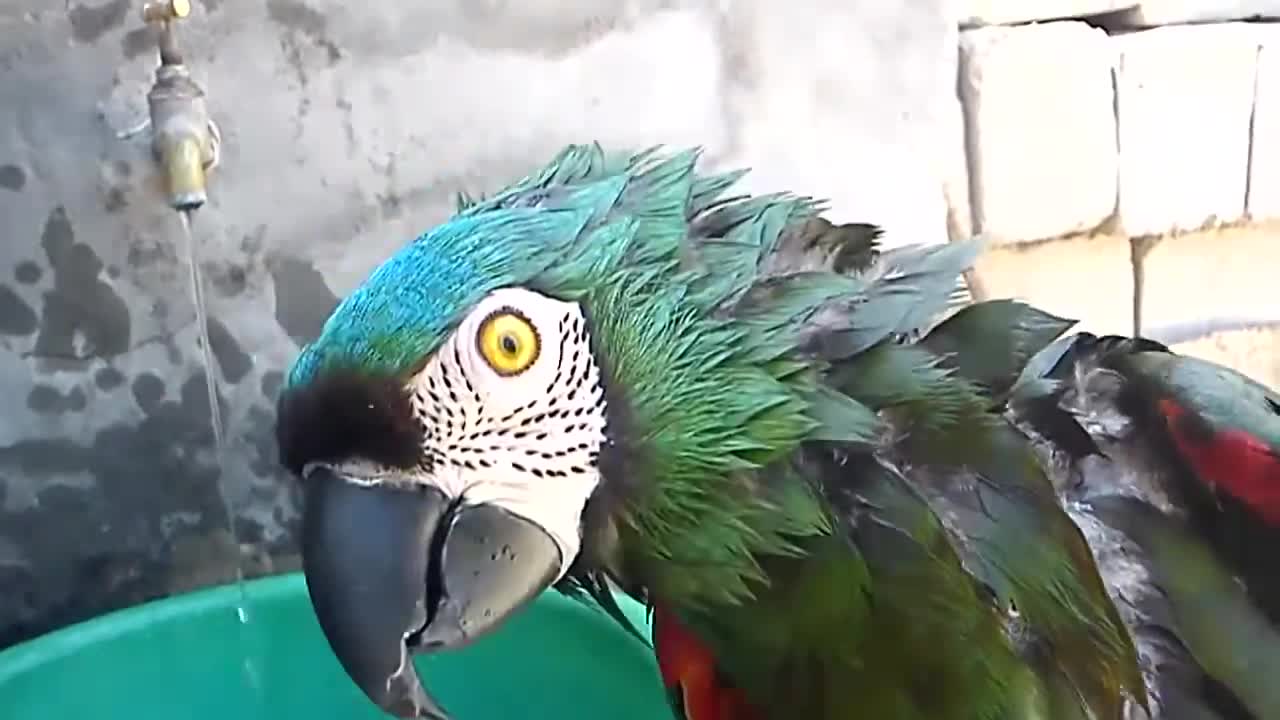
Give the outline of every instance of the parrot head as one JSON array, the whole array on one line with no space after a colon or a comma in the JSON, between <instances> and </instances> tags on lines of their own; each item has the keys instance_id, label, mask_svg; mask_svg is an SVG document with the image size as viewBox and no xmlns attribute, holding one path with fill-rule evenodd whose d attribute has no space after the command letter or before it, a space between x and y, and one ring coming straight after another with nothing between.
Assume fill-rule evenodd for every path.
<instances>
[{"instance_id":1,"label":"parrot head","mask_svg":"<svg viewBox=\"0 0 1280 720\"><path fill-rule=\"evenodd\" d=\"M460 647L492 630L553 585L610 603L603 577L686 601L747 595L746 583L761 578L753 553L788 549L786 538L827 531L823 507L803 482L749 483L746 473L786 454L819 425L805 415L815 401L812 376L779 359L795 341L786 324L761 314L754 323L736 322L720 310L744 296L768 247L787 224L814 214L811 201L785 196L729 204L718 198L741 174L697 175L696 152L608 156L597 146L570 146L538 172L484 201L472 202L395 253L341 302L291 367L278 402L277 439L281 460L303 486L302 559L312 606L331 647L352 680L380 707L401 717L448 717L420 685L410 656ZM810 281L790 296L808 304L848 289L841 279L833 288ZM704 258L689 257L694 233L729 241L706 244Z\"/></svg>"},{"instance_id":2,"label":"parrot head","mask_svg":"<svg viewBox=\"0 0 1280 720\"><path fill-rule=\"evenodd\" d=\"M529 288L531 262L501 257L502 252L531 254L556 233L573 233L580 219L569 212L542 217L516 211L457 222L418 239L377 272L335 310L321 334L297 359L279 402L278 435L282 462L303 481L305 505L302 550L307 585L321 626L346 671L371 699L393 714L410 717L441 715L418 684L408 653L458 647L487 632L565 575L580 549L583 507L601 482L600 457L606 438L608 410L589 323L581 306ZM479 263L476 253L495 255L490 264Z\"/></svg>"}]
</instances>

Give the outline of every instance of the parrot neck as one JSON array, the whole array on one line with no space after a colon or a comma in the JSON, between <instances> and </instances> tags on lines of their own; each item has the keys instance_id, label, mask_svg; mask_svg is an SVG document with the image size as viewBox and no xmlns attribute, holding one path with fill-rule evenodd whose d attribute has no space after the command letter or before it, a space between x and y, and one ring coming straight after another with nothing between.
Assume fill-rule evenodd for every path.
<instances>
[{"instance_id":1,"label":"parrot neck","mask_svg":"<svg viewBox=\"0 0 1280 720\"><path fill-rule=\"evenodd\" d=\"M693 301L698 297L681 278L636 270L613 274L610 284L588 287L579 297L587 315L593 352L600 366L607 405L606 442L597 461L603 479L583 513L583 563L611 573L622 585L639 585L677 607L736 603L751 596L752 582L764 582L757 558L763 555L796 553L796 538L828 532L830 521L822 501L794 467L794 455L814 426L806 396L818 382L816 375L795 372L791 364L761 365L756 356L782 357L789 348L768 338L751 342L747 327L716 316L712 305Z\"/></svg>"},{"instance_id":2,"label":"parrot neck","mask_svg":"<svg viewBox=\"0 0 1280 720\"><path fill-rule=\"evenodd\" d=\"M702 446L680 443L680 426L674 423L658 446L654 432L642 432L632 403L615 382L605 385L609 403L608 441L600 457L601 483L583 513L583 563L586 568L605 571L624 587L638 587L673 607L690 608L735 604L752 596L765 583L758 559L763 555L795 555L798 538L826 532L831 524L823 502L811 486L797 475L789 455L758 469L746 468L718 472L701 456ZM717 432L726 448L751 440L726 427Z\"/></svg>"}]
</instances>

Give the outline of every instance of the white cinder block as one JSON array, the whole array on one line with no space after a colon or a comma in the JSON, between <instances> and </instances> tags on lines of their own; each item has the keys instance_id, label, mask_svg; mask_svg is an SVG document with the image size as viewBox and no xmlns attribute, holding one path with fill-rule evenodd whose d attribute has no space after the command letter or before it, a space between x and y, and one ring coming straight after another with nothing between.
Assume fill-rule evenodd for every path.
<instances>
[{"instance_id":1,"label":"white cinder block","mask_svg":"<svg viewBox=\"0 0 1280 720\"><path fill-rule=\"evenodd\" d=\"M1250 174L1247 208L1248 215L1254 220L1280 219L1280 26L1269 26L1261 37L1261 47L1258 57L1256 90L1252 128Z\"/></svg>"},{"instance_id":2,"label":"white cinder block","mask_svg":"<svg viewBox=\"0 0 1280 720\"><path fill-rule=\"evenodd\" d=\"M1108 25L1116 27L1149 27L1185 23L1203 23L1268 18L1280 18L1280 0L1144 0L1135 7L1108 19Z\"/></svg>"},{"instance_id":3,"label":"white cinder block","mask_svg":"<svg viewBox=\"0 0 1280 720\"><path fill-rule=\"evenodd\" d=\"M1256 35L1240 24L1174 26L1111 38L1121 53L1117 79L1120 161L1120 191L1119 218L1124 231L1133 236L1196 228L1210 222L1230 222L1243 217L1247 174L1249 119L1252 105L1257 53Z\"/></svg>"},{"instance_id":4,"label":"white cinder block","mask_svg":"<svg viewBox=\"0 0 1280 720\"><path fill-rule=\"evenodd\" d=\"M1005 240L1034 240L1091 229L1110 217L1115 210L1117 186L1116 132L1112 85L1114 50L1105 33L1078 21L1016 27L990 27L962 32L960 90L965 110L973 218L977 230Z\"/></svg>"},{"instance_id":5,"label":"white cinder block","mask_svg":"<svg viewBox=\"0 0 1280 720\"><path fill-rule=\"evenodd\" d=\"M960 0L961 27L972 27L1085 17L1134 8L1139 4L1136 0Z\"/></svg>"}]
</instances>

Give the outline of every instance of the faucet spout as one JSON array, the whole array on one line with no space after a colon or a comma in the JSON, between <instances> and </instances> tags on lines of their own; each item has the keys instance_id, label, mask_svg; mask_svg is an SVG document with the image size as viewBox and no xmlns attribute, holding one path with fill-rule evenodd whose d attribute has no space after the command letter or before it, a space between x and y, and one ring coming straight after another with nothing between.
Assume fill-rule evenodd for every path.
<instances>
[{"instance_id":1,"label":"faucet spout","mask_svg":"<svg viewBox=\"0 0 1280 720\"><path fill-rule=\"evenodd\" d=\"M161 25L159 44L160 63L155 72L155 82L147 95L152 133L152 149L163 173L167 202L173 209L189 212L201 207L207 200L207 172L217 165L221 138L217 125L209 117L205 103L205 93L191 77L178 49L172 26L172 22L189 14L190 6L188 0L170 0L166 2L148 3L144 9L144 20Z\"/></svg>"},{"instance_id":2,"label":"faucet spout","mask_svg":"<svg viewBox=\"0 0 1280 720\"><path fill-rule=\"evenodd\" d=\"M207 201L207 172L217 164L220 139L217 127L208 116L204 101L204 93L190 77L184 65L162 65L157 70L155 83L148 95L152 129L153 149L164 173L168 203L171 207L181 210L195 210Z\"/></svg>"},{"instance_id":3,"label":"faucet spout","mask_svg":"<svg viewBox=\"0 0 1280 720\"><path fill-rule=\"evenodd\" d=\"M200 138L193 135L184 135L179 137L171 137L158 144L157 151L164 174L168 204L175 209L182 211L196 210L207 202L206 178L203 145Z\"/></svg>"}]
</instances>

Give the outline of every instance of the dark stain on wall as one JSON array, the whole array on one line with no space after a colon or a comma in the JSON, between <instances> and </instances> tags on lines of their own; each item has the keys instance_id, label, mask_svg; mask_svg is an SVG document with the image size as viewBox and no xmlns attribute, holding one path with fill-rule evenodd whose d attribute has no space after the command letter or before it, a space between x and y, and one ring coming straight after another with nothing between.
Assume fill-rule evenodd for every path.
<instances>
[{"instance_id":1,"label":"dark stain on wall","mask_svg":"<svg viewBox=\"0 0 1280 720\"><path fill-rule=\"evenodd\" d=\"M240 265L229 263L205 263L202 268L204 277L209 285L220 295L224 297L234 297L243 293L248 285L247 270Z\"/></svg>"},{"instance_id":2,"label":"dark stain on wall","mask_svg":"<svg viewBox=\"0 0 1280 720\"><path fill-rule=\"evenodd\" d=\"M29 285L37 283L43 277L43 271L38 264L32 261L22 261L16 265L14 272L14 276L17 281L22 284Z\"/></svg>"},{"instance_id":3,"label":"dark stain on wall","mask_svg":"<svg viewBox=\"0 0 1280 720\"><path fill-rule=\"evenodd\" d=\"M3 189L15 192L19 192L24 188L26 181L26 172L20 167L13 164L4 164L0 166L0 189Z\"/></svg>"},{"instance_id":4,"label":"dark stain on wall","mask_svg":"<svg viewBox=\"0 0 1280 720\"><path fill-rule=\"evenodd\" d=\"M138 406L144 413L151 414L158 408L163 400L166 391L164 383L158 375L150 372L144 372L135 377L131 386L131 391Z\"/></svg>"},{"instance_id":5,"label":"dark stain on wall","mask_svg":"<svg viewBox=\"0 0 1280 720\"><path fill-rule=\"evenodd\" d=\"M275 317L280 327L300 346L318 337L325 321L339 301L327 284L323 276L310 262L282 256L271 263L271 273L275 289L276 306Z\"/></svg>"},{"instance_id":6,"label":"dark stain on wall","mask_svg":"<svg viewBox=\"0 0 1280 720\"><path fill-rule=\"evenodd\" d=\"M328 60L332 64L341 58L341 50L327 35L327 18L324 14L297 0L267 0L267 16L274 22L285 28L295 31L303 35L318 47L325 51Z\"/></svg>"},{"instance_id":7,"label":"dark stain on wall","mask_svg":"<svg viewBox=\"0 0 1280 720\"><path fill-rule=\"evenodd\" d=\"M97 5L78 4L70 8L69 15L73 38L80 43L91 43L96 41L109 31L121 25L128 14L131 0L112 0L106 3Z\"/></svg>"},{"instance_id":8,"label":"dark stain on wall","mask_svg":"<svg viewBox=\"0 0 1280 720\"><path fill-rule=\"evenodd\" d=\"M38 383L29 393L27 399L27 407L34 412L44 414L61 414L69 412L82 412L87 406L87 395L81 387L74 387L65 394L55 387Z\"/></svg>"},{"instance_id":9,"label":"dark stain on wall","mask_svg":"<svg viewBox=\"0 0 1280 720\"><path fill-rule=\"evenodd\" d=\"M127 195L124 189L114 185L106 190L103 200L103 207L106 212L111 213L117 213L127 208L129 203Z\"/></svg>"},{"instance_id":10,"label":"dark stain on wall","mask_svg":"<svg viewBox=\"0 0 1280 720\"><path fill-rule=\"evenodd\" d=\"M327 19L324 14L297 0L268 0L266 4L269 19L282 26L297 31L312 38L323 37L327 27Z\"/></svg>"},{"instance_id":11,"label":"dark stain on wall","mask_svg":"<svg viewBox=\"0 0 1280 720\"><path fill-rule=\"evenodd\" d=\"M119 387L125 382L125 378L124 374L114 367L106 366L99 369L94 376L94 382L98 389L105 392L109 392Z\"/></svg>"},{"instance_id":12,"label":"dark stain on wall","mask_svg":"<svg viewBox=\"0 0 1280 720\"><path fill-rule=\"evenodd\" d=\"M19 566L0 566L0 648L67 624L165 595L172 577L183 572L174 548L202 543L227 528L218 491L219 469L213 464L212 445L204 372L195 372L180 385L177 401L164 400L164 383L149 373L134 381L135 394L148 411L139 424L121 422L102 427L87 445L70 438L28 439L0 448L1 491L12 492L16 482L30 483L39 503L11 513L0 509L0 538L22 549L25 559ZM58 476L86 474L92 479L87 486L50 481ZM232 564L215 571L230 577Z\"/></svg>"},{"instance_id":13,"label":"dark stain on wall","mask_svg":"<svg viewBox=\"0 0 1280 720\"><path fill-rule=\"evenodd\" d=\"M122 36L121 47L124 57L131 60L148 53L158 53L157 39L151 27L141 27L129 31Z\"/></svg>"},{"instance_id":14,"label":"dark stain on wall","mask_svg":"<svg viewBox=\"0 0 1280 720\"><path fill-rule=\"evenodd\" d=\"M16 291L7 285L0 284L0 334L20 336L30 335L38 328L38 318L35 311L20 297Z\"/></svg>"},{"instance_id":15,"label":"dark stain on wall","mask_svg":"<svg viewBox=\"0 0 1280 720\"><path fill-rule=\"evenodd\" d=\"M131 342L131 320L126 303L100 276L105 265L90 246L76 241L73 229L64 208L58 206L49 215L40 241L54 275L54 289L45 293L39 334L35 344L35 356L65 360L85 360L90 357L112 357L128 350ZM76 348L77 338L83 342L83 348Z\"/></svg>"},{"instance_id":16,"label":"dark stain on wall","mask_svg":"<svg viewBox=\"0 0 1280 720\"><path fill-rule=\"evenodd\" d=\"M255 405L249 409L247 419L248 429L245 435L252 453L249 466L251 471L259 478L268 478L286 475L278 460L277 447L275 440L275 413Z\"/></svg>"},{"instance_id":17,"label":"dark stain on wall","mask_svg":"<svg viewBox=\"0 0 1280 720\"><path fill-rule=\"evenodd\" d=\"M273 403L276 401L283 383L283 373L276 370L270 370L263 373L260 382L261 391L264 398Z\"/></svg>"},{"instance_id":18,"label":"dark stain on wall","mask_svg":"<svg viewBox=\"0 0 1280 720\"><path fill-rule=\"evenodd\" d=\"M208 317L208 332L211 350L221 371L222 376L228 383L235 384L239 382L249 373L253 366L252 359L241 347L225 324L215 317Z\"/></svg>"}]
</instances>

